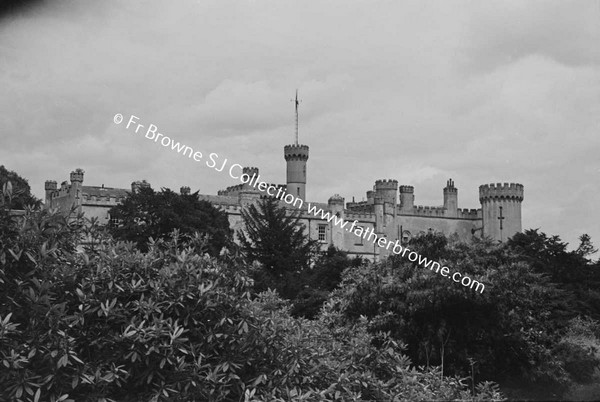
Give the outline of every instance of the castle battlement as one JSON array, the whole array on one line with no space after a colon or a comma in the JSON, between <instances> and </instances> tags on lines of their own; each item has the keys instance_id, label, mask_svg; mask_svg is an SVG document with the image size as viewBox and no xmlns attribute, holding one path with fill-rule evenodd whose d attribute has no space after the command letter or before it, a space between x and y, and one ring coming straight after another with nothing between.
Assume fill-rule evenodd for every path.
<instances>
[{"instance_id":1,"label":"castle battlement","mask_svg":"<svg viewBox=\"0 0 600 402\"><path fill-rule=\"evenodd\" d=\"M258 176L259 172L259 169L256 167L243 167L243 174L247 174L250 177L254 176L252 175Z\"/></svg>"},{"instance_id":2,"label":"castle battlement","mask_svg":"<svg viewBox=\"0 0 600 402\"><path fill-rule=\"evenodd\" d=\"M374 221L376 216L372 213L364 213L350 212L346 211L345 216L345 221L361 220L365 220Z\"/></svg>"},{"instance_id":3,"label":"castle battlement","mask_svg":"<svg viewBox=\"0 0 600 402\"><path fill-rule=\"evenodd\" d=\"M446 209L442 207L435 207L418 205L413 207L413 215L418 216L444 216L446 212Z\"/></svg>"},{"instance_id":4,"label":"castle battlement","mask_svg":"<svg viewBox=\"0 0 600 402\"><path fill-rule=\"evenodd\" d=\"M380 179L375 181L375 189L378 190L382 189L389 190L397 190L398 188L398 181L394 179Z\"/></svg>"},{"instance_id":5,"label":"castle battlement","mask_svg":"<svg viewBox=\"0 0 600 402\"><path fill-rule=\"evenodd\" d=\"M399 187L400 193L414 193L414 187L409 185L402 185Z\"/></svg>"},{"instance_id":6,"label":"castle battlement","mask_svg":"<svg viewBox=\"0 0 600 402\"><path fill-rule=\"evenodd\" d=\"M467 219L481 219L481 209L460 209L460 207L457 211L457 216L458 218Z\"/></svg>"},{"instance_id":7,"label":"castle battlement","mask_svg":"<svg viewBox=\"0 0 600 402\"><path fill-rule=\"evenodd\" d=\"M284 157L286 161L295 160L307 161L309 156L309 147L305 145L295 144L290 145L286 145L284 148Z\"/></svg>"},{"instance_id":8,"label":"castle battlement","mask_svg":"<svg viewBox=\"0 0 600 402\"><path fill-rule=\"evenodd\" d=\"M45 182L45 190L48 190L53 191L57 190L57 182L53 180L49 180Z\"/></svg>"},{"instance_id":9,"label":"castle battlement","mask_svg":"<svg viewBox=\"0 0 600 402\"><path fill-rule=\"evenodd\" d=\"M495 183L497 184L491 183L492 184L481 185L479 188L479 198L482 203L485 201L492 199L513 199L519 201L523 201L524 189L524 185L517 183Z\"/></svg>"}]
</instances>

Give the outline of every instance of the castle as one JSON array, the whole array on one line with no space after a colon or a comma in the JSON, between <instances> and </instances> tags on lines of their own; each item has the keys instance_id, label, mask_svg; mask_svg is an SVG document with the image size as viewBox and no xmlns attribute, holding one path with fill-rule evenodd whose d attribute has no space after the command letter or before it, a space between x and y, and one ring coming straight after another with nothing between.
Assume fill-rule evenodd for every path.
<instances>
[{"instance_id":1,"label":"castle","mask_svg":"<svg viewBox=\"0 0 600 402\"><path fill-rule=\"evenodd\" d=\"M373 189L366 192L366 201L345 203L345 199L336 193L325 203L310 203L347 221L357 221L356 225L377 234L378 238L384 237L391 241L399 240L405 244L412 236L429 232L441 232L448 236L455 235L462 240L469 241L474 236L486 236L501 242L521 230L521 206L524 188L522 184L508 183L486 184L479 187L480 209L458 209L458 191L452 179L448 180L443 190L443 205L434 207L415 205L414 186L400 185L393 179L375 181ZM59 189L56 181L45 181L45 207L66 211L72 207L85 214L87 218L96 217L103 223L118 223L108 215L109 209L120 202L127 194L149 184L144 181L133 182L131 190L114 188L83 185L84 171L78 169L70 173L70 184L64 180ZM319 241L324 249L332 245L347 252L351 256L360 256L374 261L390 252L319 216L309 213L305 202L303 207L297 211L309 237ZM228 214L230 225L235 231L243 227L241 210L249 204L267 196L246 183L226 188L215 195L199 195L200 199L208 201ZM309 146L296 144L284 146L284 156L287 166L287 183L273 186L306 201L307 163L309 156ZM250 177L259 174L259 168L246 166L242 171ZM190 187L181 187L181 193L190 193Z\"/></svg>"}]
</instances>

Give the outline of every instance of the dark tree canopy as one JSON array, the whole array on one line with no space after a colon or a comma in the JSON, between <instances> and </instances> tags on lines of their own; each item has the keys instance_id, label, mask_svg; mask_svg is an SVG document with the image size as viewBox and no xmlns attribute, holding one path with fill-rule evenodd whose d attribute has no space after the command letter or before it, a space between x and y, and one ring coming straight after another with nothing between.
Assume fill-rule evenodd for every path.
<instances>
[{"instance_id":1,"label":"dark tree canopy","mask_svg":"<svg viewBox=\"0 0 600 402\"><path fill-rule=\"evenodd\" d=\"M242 210L242 216L245 226L245 231L238 231L237 235L247 259L251 261L258 261L268 270L277 274L286 271L298 271L307 268L314 257L317 246L317 242L309 239L304 233L304 227L298 224L299 216L295 214L288 214L286 209L278 205L278 200L267 198L261 201L257 209L256 205L250 205L247 210Z\"/></svg>"},{"instance_id":2,"label":"dark tree canopy","mask_svg":"<svg viewBox=\"0 0 600 402\"><path fill-rule=\"evenodd\" d=\"M208 252L212 255L217 255L223 247L231 245L232 233L226 213L215 208L209 202L198 199L198 193L180 195L168 189L162 189L159 193L148 187L142 187L139 191L132 193L120 204L112 208L109 213L111 217L119 219L120 223L111 227L110 230L115 238L135 242L141 250L146 251L148 238L167 238L175 228L182 234L191 234L195 232L209 235Z\"/></svg>"},{"instance_id":3,"label":"dark tree canopy","mask_svg":"<svg viewBox=\"0 0 600 402\"><path fill-rule=\"evenodd\" d=\"M7 169L2 165L0 165L0 189L4 188L5 184L10 183L9 187L11 187L10 196L5 197L5 202L7 202L10 209L16 209L21 210L28 206L32 206L38 209L41 204L41 201L31 194L31 190L28 181L20 176L15 172Z\"/></svg>"},{"instance_id":4,"label":"dark tree canopy","mask_svg":"<svg viewBox=\"0 0 600 402\"><path fill-rule=\"evenodd\" d=\"M241 210L245 229L237 232L243 254L249 263L257 261L262 265L261 269L254 274L255 288L259 291L271 288L278 290L283 297L290 299L294 298L300 289L300 283L301 279L315 257L318 247L318 243L308 238L304 233L304 227L299 224L299 216L295 214L289 214L285 208L278 205L278 200L267 198L261 201L258 206L250 205L247 210Z\"/></svg>"}]
</instances>

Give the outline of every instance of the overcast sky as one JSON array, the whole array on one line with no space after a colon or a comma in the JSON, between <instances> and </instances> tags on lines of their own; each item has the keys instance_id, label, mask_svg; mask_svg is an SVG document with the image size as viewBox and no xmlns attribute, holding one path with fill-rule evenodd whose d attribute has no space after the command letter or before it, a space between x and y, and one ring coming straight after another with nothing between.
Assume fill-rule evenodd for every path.
<instances>
[{"instance_id":1,"label":"overcast sky","mask_svg":"<svg viewBox=\"0 0 600 402\"><path fill-rule=\"evenodd\" d=\"M478 185L494 182L518 182L524 184L523 226L559 235L576 247L578 235L588 232L600 247L600 1L592 1L235 1L175 1L53 0L0 19L0 163L28 179L35 194L42 199L44 180L67 180L70 171L81 166L85 171L85 184L129 188L132 181L146 178L155 188L187 185L208 195L238 182L113 124L114 113L136 114L142 123L158 125L160 132L200 150L243 165L259 167L266 182L286 183L283 147L294 140L294 94L297 87L300 95L300 142L309 146L307 199L324 202L335 193L361 201L376 179L391 178L415 186L415 204L441 206L442 190L448 178L455 179L461 208L479 208Z\"/></svg>"}]
</instances>

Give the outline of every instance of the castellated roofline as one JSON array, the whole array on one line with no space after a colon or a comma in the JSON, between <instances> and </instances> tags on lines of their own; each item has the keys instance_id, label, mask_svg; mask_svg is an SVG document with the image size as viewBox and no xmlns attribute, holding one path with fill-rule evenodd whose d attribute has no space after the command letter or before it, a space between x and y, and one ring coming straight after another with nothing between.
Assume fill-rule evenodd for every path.
<instances>
[{"instance_id":1,"label":"castellated roofline","mask_svg":"<svg viewBox=\"0 0 600 402\"><path fill-rule=\"evenodd\" d=\"M245 173L251 175L254 173L258 174L259 170L259 168L255 167L243 167L243 173Z\"/></svg>"},{"instance_id":2,"label":"castellated roofline","mask_svg":"<svg viewBox=\"0 0 600 402\"><path fill-rule=\"evenodd\" d=\"M380 179L375 181L375 188L378 189L387 189L396 190L398 187L398 181L394 179Z\"/></svg>"},{"instance_id":3,"label":"castellated roofline","mask_svg":"<svg viewBox=\"0 0 600 402\"><path fill-rule=\"evenodd\" d=\"M492 184L487 184L479 186L479 194L480 202L493 199L512 199L522 201L524 197L524 185L517 183L490 183Z\"/></svg>"},{"instance_id":4,"label":"castellated roofline","mask_svg":"<svg viewBox=\"0 0 600 402\"><path fill-rule=\"evenodd\" d=\"M398 188L400 189L400 193L414 193L414 187L409 185L402 185Z\"/></svg>"},{"instance_id":5,"label":"castellated roofline","mask_svg":"<svg viewBox=\"0 0 600 402\"><path fill-rule=\"evenodd\" d=\"M45 190L56 190L57 188L57 182L54 180L48 180L46 181L45 182Z\"/></svg>"},{"instance_id":6,"label":"castellated roofline","mask_svg":"<svg viewBox=\"0 0 600 402\"><path fill-rule=\"evenodd\" d=\"M305 145L295 144L290 145L286 145L284 148L284 156L286 161L293 160L301 160L305 161L308 160L309 154L309 147Z\"/></svg>"}]
</instances>

